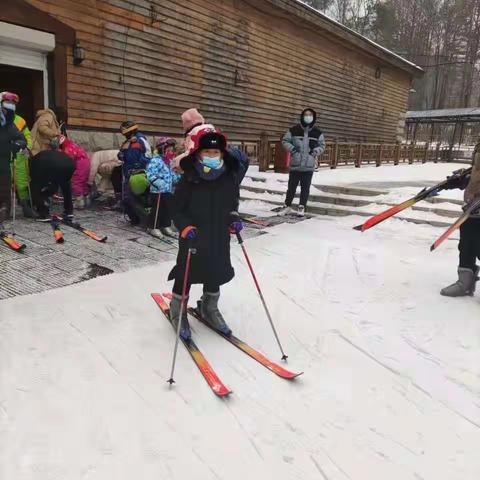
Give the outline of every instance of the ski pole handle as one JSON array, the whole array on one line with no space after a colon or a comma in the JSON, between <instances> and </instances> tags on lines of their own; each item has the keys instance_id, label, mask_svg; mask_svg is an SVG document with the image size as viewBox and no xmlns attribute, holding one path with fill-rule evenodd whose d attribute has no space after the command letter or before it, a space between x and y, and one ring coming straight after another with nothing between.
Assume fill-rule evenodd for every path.
<instances>
[{"instance_id":1,"label":"ski pole handle","mask_svg":"<svg viewBox=\"0 0 480 480\"><path fill-rule=\"evenodd\" d=\"M244 244L243 239L240 233L241 232L236 232L236 236L239 244L242 245Z\"/></svg>"}]
</instances>

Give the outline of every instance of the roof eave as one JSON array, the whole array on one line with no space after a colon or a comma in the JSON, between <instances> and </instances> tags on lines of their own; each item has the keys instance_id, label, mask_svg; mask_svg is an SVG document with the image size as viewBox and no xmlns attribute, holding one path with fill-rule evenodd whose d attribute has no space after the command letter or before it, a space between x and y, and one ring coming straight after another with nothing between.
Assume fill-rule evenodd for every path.
<instances>
[{"instance_id":1,"label":"roof eave","mask_svg":"<svg viewBox=\"0 0 480 480\"><path fill-rule=\"evenodd\" d=\"M391 51L334 20L310 6L305 4L299 0L268 0L269 3L291 14L294 14L297 18L308 22L316 26L321 26L338 38L349 41L354 46L366 53L380 60L404 71L415 77L420 77L424 74L424 70L420 67Z\"/></svg>"}]
</instances>

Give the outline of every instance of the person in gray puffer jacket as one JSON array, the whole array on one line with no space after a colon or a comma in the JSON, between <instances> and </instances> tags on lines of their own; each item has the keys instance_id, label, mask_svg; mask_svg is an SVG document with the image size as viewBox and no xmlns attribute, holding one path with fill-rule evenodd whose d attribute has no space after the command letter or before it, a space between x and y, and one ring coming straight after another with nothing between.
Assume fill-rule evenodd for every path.
<instances>
[{"instance_id":1,"label":"person in gray puffer jacket","mask_svg":"<svg viewBox=\"0 0 480 480\"><path fill-rule=\"evenodd\" d=\"M459 256L458 277L457 282L441 290L441 295L451 297L472 296L476 290L476 286L480 269L476 264L477 257L480 259L480 212L476 211L460 228ZM458 188L465 189L464 199L467 205L480 197L480 141L476 146L473 155L473 163L471 175L459 178L457 182L452 183L449 189Z\"/></svg>"},{"instance_id":2,"label":"person in gray puffer jacket","mask_svg":"<svg viewBox=\"0 0 480 480\"><path fill-rule=\"evenodd\" d=\"M324 152L326 147L325 142L324 135L316 125L317 114L313 108L306 108L301 114L300 119L300 123L292 127L287 131L282 140L282 145L291 155L290 170L288 188L284 207L279 213L286 215L292 213L291 205L294 198L299 182L301 187L300 201L298 211L299 216L304 215L308 199L313 173L315 169L317 157Z\"/></svg>"}]
</instances>

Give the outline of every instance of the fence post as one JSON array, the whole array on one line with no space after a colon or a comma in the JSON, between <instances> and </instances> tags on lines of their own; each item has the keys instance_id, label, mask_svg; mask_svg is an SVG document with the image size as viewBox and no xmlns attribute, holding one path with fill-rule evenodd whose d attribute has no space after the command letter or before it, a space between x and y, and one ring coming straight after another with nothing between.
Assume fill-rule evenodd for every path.
<instances>
[{"instance_id":1,"label":"fence post","mask_svg":"<svg viewBox=\"0 0 480 480\"><path fill-rule=\"evenodd\" d=\"M414 142L411 142L411 146L410 148L408 162L409 164L413 164L414 162L415 149L415 145Z\"/></svg>"},{"instance_id":2,"label":"fence post","mask_svg":"<svg viewBox=\"0 0 480 480\"><path fill-rule=\"evenodd\" d=\"M378 148L378 153L376 162L376 166L379 167L381 166L383 153L383 143L381 143Z\"/></svg>"},{"instance_id":3,"label":"fence post","mask_svg":"<svg viewBox=\"0 0 480 480\"><path fill-rule=\"evenodd\" d=\"M360 143L359 142L357 149L357 155L355 167L360 169L362 161L362 157L363 145Z\"/></svg>"},{"instance_id":4,"label":"fence post","mask_svg":"<svg viewBox=\"0 0 480 480\"><path fill-rule=\"evenodd\" d=\"M439 156L440 150L440 142L437 142L435 152L434 163L438 163Z\"/></svg>"},{"instance_id":5,"label":"fence post","mask_svg":"<svg viewBox=\"0 0 480 480\"><path fill-rule=\"evenodd\" d=\"M395 148L394 151L394 165L399 165L400 155L400 149L401 147L399 142L396 142Z\"/></svg>"},{"instance_id":6,"label":"fence post","mask_svg":"<svg viewBox=\"0 0 480 480\"><path fill-rule=\"evenodd\" d=\"M427 163L428 159L429 151L429 144L427 141L425 148L424 156L422 162L423 163Z\"/></svg>"},{"instance_id":7,"label":"fence post","mask_svg":"<svg viewBox=\"0 0 480 480\"><path fill-rule=\"evenodd\" d=\"M339 147L338 143L338 139L335 139L334 149L332 162L331 165L331 169L336 169L338 162Z\"/></svg>"},{"instance_id":8,"label":"fence post","mask_svg":"<svg viewBox=\"0 0 480 480\"><path fill-rule=\"evenodd\" d=\"M262 132L260 136L260 140L259 144L258 155L259 171L267 171L269 167L270 159L269 144L268 135L266 132Z\"/></svg>"}]
</instances>

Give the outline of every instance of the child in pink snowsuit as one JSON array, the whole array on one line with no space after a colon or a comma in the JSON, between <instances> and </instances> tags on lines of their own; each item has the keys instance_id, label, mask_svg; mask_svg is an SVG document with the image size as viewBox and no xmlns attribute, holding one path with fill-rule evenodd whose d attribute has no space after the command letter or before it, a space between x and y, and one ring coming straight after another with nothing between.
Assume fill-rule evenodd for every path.
<instances>
[{"instance_id":1,"label":"child in pink snowsuit","mask_svg":"<svg viewBox=\"0 0 480 480\"><path fill-rule=\"evenodd\" d=\"M62 136L60 139L60 150L67 155L74 161L75 169L72 179L72 191L77 207L81 208L87 204L88 204L88 196L90 192L89 180L91 160L85 150L75 143L66 137Z\"/></svg>"}]
</instances>

